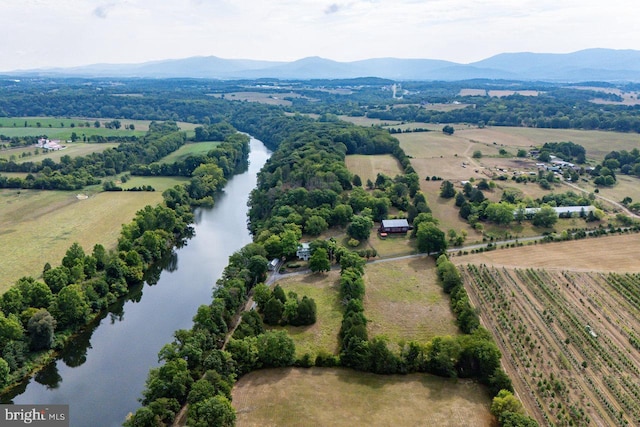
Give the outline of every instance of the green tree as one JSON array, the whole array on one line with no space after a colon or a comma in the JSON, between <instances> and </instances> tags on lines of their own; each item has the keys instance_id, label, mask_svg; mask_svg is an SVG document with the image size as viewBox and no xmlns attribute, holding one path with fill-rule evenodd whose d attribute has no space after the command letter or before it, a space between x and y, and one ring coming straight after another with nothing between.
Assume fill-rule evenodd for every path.
<instances>
[{"instance_id":1,"label":"green tree","mask_svg":"<svg viewBox=\"0 0 640 427\"><path fill-rule=\"evenodd\" d=\"M146 388L143 394L144 398L142 403L146 405L160 398L172 398L184 403L189 388L193 382L188 370L187 361L180 358L167 361L161 366L150 370L146 383Z\"/></svg>"},{"instance_id":2,"label":"green tree","mask_svg":"<svg viewBox=\"0 0 640 427\"><path fill-rule=\"evenodd\" d=\"M284 331L268 331L262 334L257 337L257 345L259 361L263 367L280 367L291 366L295 360L295 345L291 337Z\"/></svg>"},{"instance_id":3,"label":"green tree","mask_svg":"<svg viewBox=\"0 0 640 427\"><path fill-rule=\"evenodd\" d=\"M63 327L84 325L88 319L90 311L86 296L83 291L80 285L75 284L64 287L59 293L51 306L50 311L56 319L59 325Z\"/></svg>"},{"instance_id":4,"label":"green tree","mask_svg":"<svg viewBox=\"0 0 640 427\"><path fill-rule=\"evenodd\" d=\"M454 197L456 193L454 186L450 181L446 180L444 181L443 181L440 187L440 197L448 199Z\"/></svg>"},{"instance_id":5,"label":"green tree","mask_svg":"<svg viewBox=\"0 0 640 427\"><path fill-rule=\"evenodd\" d=\"M9 377L10 369L8 363L2 358L0 358L0 388L4 388L9 382Z\"/></svg>"},{"instance_id":6,"label":"green tree","mask_svg":"<svg viewBox=\"0 0 640 427\"><path fill-rule=\"evenodd\" d=\"M328 224L326 220L322 217L318 215L312 215L306 222L305 227L305 231L308 235L313 236L317 236L321 234L328 229Z\"/></svg>"},{"instance_id":7,"label":"green tree","mask_svg":"<svg viewBox=\"0 0 640 427\"><path fill-rule=\"evenodd\" d=\"M309 267L312 272L324 272L329 271L331 267L328 255L327 250L323 248L317 248L313 253L309 261Z\"/></svg>"},{"instance_id":8,"label":"green tree","mask_svg":"<svg viewBox=\"0 0 640 427\"><path fill-rule=\"evenodd\" d=\"M491 413L498 417L505 412L524 414L524 409L521 402L508 390L500 390L499 392L493 399L491 407Z\"/></svg>"},{"instance_id":9,"label":"green tree","mask_svg":"<svg viewBox=\"0 0 640 427\"><path fill-rule=\"evenodd\" d=\"M442 132L448 135L452 135L455 131L455 130L452 126L448 125L445 125L442 130Z\"/></svg>"},{"instance_id":10,"label":"green tree","mask_svg":"<svg viewBox=\"0 0 640 427\"><path fill-rule=\"evenodd\" d=\"M513 221L514 217L515 206L509 203L505 202L501 202L497 203L489 203L485 209L485 214L487 217L487 219L497 224L503 225L507 225Z\"/></svg>"},{"instance_id":11,"label":"green tree","mask_svg":"<svg viewBox=\"0 0 640 427\"><path fill-rule=\"evenodd\" d=\"M353 218L347 229L348 236L360 241L364 241L368 239L374 224L372 220L365 216L356 215Z\"/></svg>"},{"instance_id":12,"label":"green tree","mask_svg":"<svg viewBox=\"0 0 640 427\"><path fill-rule=\"evenodd\" d=\"M418 225L416 234L417 242L418 252L425 253L441 252L447 249L447 243L445 233L439 229L436 225L430 222L422 222Z\"/></svg>"},{"instance_id":13,"label":"green tree","mask_svg":"<svg viewBox=\"0 0 640 427\"><path fill-rule=\"evenodd\" d=\"M49 349L53 345L55 326L56 328L56 321L46 309L39 309L28 321L27 329L29 333L30 343L30 348L36 351L44 349Z\"/></svg>"},{"instance_id":14,"label":"green tree","mask_svg":"<svg viewBox=\"0 0 640 427\"><path fill-rule=\"evenodd\" d=\"M24 330L22 324L16 315L12 314L7 316L0 312L0 348L3 348L9 341L22 339L24 334Z\"/></svg>"},{"instance_id":15,"label":"green tree","mask_svg":"<svg viewBox=\"0 0 640 427\"><path fill-rule=\"evenodd\" d=\"M539 227L549 228L554 226L558 219L558 215L553 208L547 205L543 205L535 214L532 221L533 225Z\"/></svg>"},{"instance_id":16,"label":"green tree","mask_svg":"<svg viewBox=\"0 0 640 427\"><path fill-rule=\"evenodd\" d=\"M236 418L235 410L227 397L219 394L196 403L188 408L188 418L187 425L195 427L209 427L213 426L226 427L231 427L235 426Z\"/></svg>"},{"instance_id":17,"label":"green tree","mask_svg":"<svg viewBox=\"0 0 640 427\"><path fill-rule=\"evenodd\" d=\"M298 310L296 320L292 323L294 326L309 325L316 323L316 314L317 310L315 301L311 298L304 296L298 305Z\"/></svg>"},{"instance_id":18,"label":"green tree","mask_svg":"<svg viewBox=\"0 0 640 427\"><path fill-rule=\"evenodd\" d=\"M278 299L272 296L267 302L263 308L264 322L269 325L277 325L281 320L284 309L284 304Z\"/></svg>"},{"instance_id":19,"label":"green tree","mask_svg":"<svg viewBox=\"0 0 640 427\"><path fill-rule=\"evenodd\" d=\"M260 283L254 287L253 294L253 298L256 303L261 310L263 310L265 305L271 297L272 292L268 285L267 287L264 283Z\"/></svg>"}]
</instances>

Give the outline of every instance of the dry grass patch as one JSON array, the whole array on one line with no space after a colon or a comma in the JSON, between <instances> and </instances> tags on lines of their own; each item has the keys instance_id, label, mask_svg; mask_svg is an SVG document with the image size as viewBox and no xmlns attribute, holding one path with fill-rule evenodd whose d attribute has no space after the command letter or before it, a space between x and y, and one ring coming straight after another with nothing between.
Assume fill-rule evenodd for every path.
<instances>
[{"instance_id":1,"label":"dry grass patch","mask_svg":"<svg viewBox=\"0 0 640 427\"><path fill-rule=\"evenodd\" d=\"M18 278L28 275L39 277L46 262L55 265L59 264L69 246L74 242L80 243L86 251L90 251L97 242L108 248L115 247L122 224L130 222L136 211L149 204L154 205L162 201L161 192L120 192L100 193L92 196L85 200L79 200L76 193L55 191L13 190L1 190L0 195L0 254L3 275L0 292L6 291Z\"/></svg>"},{"instance_id":2,"label":"dry grass patch","mask_svg":"<svg viewBox=\"0 0 640 427\"><path fill-rule=\"evenodd\" d=\"M364 185L369 178L374 183L379 172L393 178L393 177L403 174L402 168L397 159L390 155L348 155L345 159L346 167L353 173L359 175Z\"/></svg>"},{"instance_id":3,"label":"dry grass patch","mask_svg":"<svg viewBox=\"0 0 640 427\"><path fill-rule=\"evenodd\" d=\"M255 371L244 376L237 382L232 392L233 404L237 410L237 426L350 426L466 426L470 427L493 426L495 421L489 411L490 399L486 390L474 382L465 380L452 380L423 374L397 375L384 376L343 369L312 368L307 369L284 368Z\"/></svg>"},{"instance_id":4,"label":"dry grass patch","mask_svg":"<svg viewBox=\"0 0 640 427\"><path fill-rule=\"evenodd\" d=\"M447 157L462 156L468 148L468 141L457 136L457 129L455 135L446 135L440 131L403 133L394 135L399 141L401 146L406 154L414 158L438 158L442 156Z\"/></svg>"},{"instance_id":5,"label":"dry grass patch","mask_svg":"<svg viewBox=\"0 0 640 427\"><path fill-rule=\"evenodd\" d=\"M640 272L640 263L638 263L636 254L640 253L640 237L637 233L628 235L600 237L572 241L544 244L530 245L504 250L499 250L466 256L451 258L457 264L485 264L499 267L518 268L568 269L578 271Z\"/></svg>"},{"instance_id":6,"label":"dry grass patch","mask_svg":"<svg viewBox=\"0 0 640 427\"><path fill-rule=\"evenodd\" d=\"M277 105L288 106L292 105L292 102L283 98L299 98L303 96L294 92L288 93L276 93L254 92L230 92L232 93L220 94L214 94L210 95L219 98L223 97L230 100L238 100L261 103L269 105Z\"/></svg>"},{"instance_id":7,"label":"dry grass patch","mask_svg":"<svg viewBox=\"0 0 640 427\"><path fill-rule=\"evenodd\" d=\"M383 238L378 234L377 229L372 231L370 238L369 236L368 244L377 251L377 258L387 258L412 254L416 252L415 241L410 239L410 234L388 234L388 236ZM366 250L366 247L361 248Z\"/></svg>"},{"instance_id":8,"label":"dry grass patch","mask_svg":"<svg viewBox=\"0 0 640 427\"><path fill-rule=\"evenodd\" d=\"M342 115L338 117L341 120L355 124L355 125L368 127L373 126L381 126L396 125L402 122L399 121L389 120L383 120L370 118L363 116L355 117Z\"/></svg>"},{"instance_id":9,"label":"dry grass patch","mask_svg":"<svg viewBox=\"0 0 640 427\"><path fill-rule=\"evenodd\" d=\"M420 257L381 263L367 264L365 271L365 315L369 319L368 332L371 337L381 335L387 337L392 344L405 340L414 340L425 342L436 336L458 334L458 329L449 306L449 299L437 281L434 261L427 257Z\"/></svg>"},{"instance_id":10,"label":"dry grass patch","mask_svg":"<svg viewBox=\"0 0 640 427\"><path fill-rule=\"evenodd\" d=\"M298 294L299 298L306 296L314 299L317 307L317 319L315 324L308 326L288 326L284 328L293 339L296 346L296 354L298 358L308 352L313 358L321 351L337 354L339 349L338 336L343 315L343 307L340 300L339 289L339 271L335 270L324 274L295 275L281 279L276 282L287 292L292 291Z\"/></svg>"}]
</instances>

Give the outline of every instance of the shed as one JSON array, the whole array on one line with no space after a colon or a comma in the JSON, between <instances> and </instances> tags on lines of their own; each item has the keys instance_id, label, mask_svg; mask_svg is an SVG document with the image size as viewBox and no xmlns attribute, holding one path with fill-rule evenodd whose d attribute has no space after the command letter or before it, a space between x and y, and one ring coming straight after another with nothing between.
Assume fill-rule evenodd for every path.
<instances>
[{"instance_id":1,"label":"shed","mask_svg":"<svg viewBox=\"0 0 640 427\"><path fill-rule=\"evenodd\" d=\"M272 271L276 269L279 262L279 259L277 258L275 258L271 260L268 265L268 270Z\"/></svg>"},{"instance_id":2,"label":"shed","mask_svg":"<svg viewBox=\"0 0 640 427\"><path fill-rule=\"evenodd\" d=\"M382 220L379 230L378 229L379 233L405 233L413 228L408 223L406 219L396 219L394 220Z\"/></svg>"}]
</instances>

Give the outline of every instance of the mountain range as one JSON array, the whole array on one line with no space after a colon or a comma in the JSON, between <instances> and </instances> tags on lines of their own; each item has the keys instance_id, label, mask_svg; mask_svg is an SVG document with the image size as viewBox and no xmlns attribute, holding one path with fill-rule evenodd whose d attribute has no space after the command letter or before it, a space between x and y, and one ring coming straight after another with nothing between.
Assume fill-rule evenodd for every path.
<instances>
[{"instance_id":1,"label":"mountain range","mask_svg":"<svg viewBox=\"0 0 640 427\"><path fill-rule=\"evenodd\" d=\"M380 58L348 62L340 62L318 57L309 57L290 62L263 61L244 59L225 59L212 56L164 60L134 64L97 64L68 68L56 68L14 71L6 74L27 76L32 75L42 76L140 78L203 78L228 80L268 78L309 80L314 79L338 79L364 77L377 77L395 80L436 80L495 79L568 82L593 81L625 82L640 82L640 50L619 50L594 48L563 54L539 53L502 53L480 61L464 64L444 60L420 59Z\"/></svg>"}]
</instances>

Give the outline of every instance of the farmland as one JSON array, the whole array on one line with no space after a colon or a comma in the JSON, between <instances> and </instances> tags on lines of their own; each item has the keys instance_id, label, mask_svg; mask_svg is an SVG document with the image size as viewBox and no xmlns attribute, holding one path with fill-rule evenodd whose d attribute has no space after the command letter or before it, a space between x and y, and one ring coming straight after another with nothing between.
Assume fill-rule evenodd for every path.
<instances>
[{"instance_id":1,"label":"farmland","mask_svg":"<svg viewBox=\"0 0 640 427\"><path fill-rule=\"evenodd\" d=\"M308 353L314 358L321 351L332 354L338 354L338 335L343 313L343 308L339 298L338 279L338 271L332 271L326 274L296 275L283 278L277 282L287 293L291 291L296 292L300 297L305 296L315 299L317 307L317 320L315 324L308 326L289 326L285 328L296 344L296 353L298 357Z\"/></svg>"},{"instance_id":2,"label":"farmland","mask_svg":"<svg viewBox=\"0 0 640 427\"><path fill-rule=\"evenodd\" d=\"M232 391L233 405L237 410L237 426L295 426L328 425L336 426L375 425L466 426L476 427L493 425L493 418L489 412L489 395L483 388L472 381L462 380L458 381L420 374L384 376L344 369L315 368L303 369L283 368L256 371L242 377Z\"/></svg>"},{"instance_id":3,"label":"farmland","mask_svg":"<svg viewBox=\"0 0 640 427\"><path fill-rule=\"evenodd\" d=\"M204 141L206 142L190 143L184 145L174 152L161 159L158 163L162 164L166 164L183 161L185 159L189 156L205 155L212 149L219 144L219 142L213 141Z\"/></svg>"},{"instance_id":4,"label":"farmland","mask_svg":"<svg viewBox=\"0 0 640 427\"><path fill-rule=\"evenodd\" d=\"M5 160L15 159L16 163L28 162L37 162L47 158L59 163L61 156L68 156L72 157L90 155L88 154L101 152L109 148L114 148L119 145L116 143L92 143L90 144L77 142L75 143L65 143L66 148L61 150L51 151L45 152L42 148L38 149L34 147L22 147L3 150L0 150L0 159L7 159Z\"/></svg>"},{"instance_id":5,"label":"farmland","mask_svg":"<svg viewBox=\"0 0 640 427\"><path fill-rule=\"evenodd\" d=\"M530 413L542 424L575 425L637 425L640 421L640 387L637 381L640 363L638 334L640 333L639 289L640 279L639 275L620 273L604 274L517 268L511 269L469 265L462 268L466 288L474 304L479 308L481 319L493 333L505 357L503 361L514 382L515 388Z\"/></svg>"},{"instance_id":6,"label":"farmland","mask_svg":"<svg viewBox=\"0 0 640 427\"><path fill-rule=\"evenodd\" d=\"M400 165L396 159L390 155L350 155L346 157L345 161L348 168L353 174L359 175L362 180L363 184L368 180L375 182L377 174L380 173L384 174L393 178L397 175L402 174L402 170Z\"/></svg>"},{"instance_id":7,"label":"farmland","mask_svg":"<svg viewBox=\"0 0 640 427\"><path fill-rule=\"evenodd\" d=\"M69 246L74 242L80 243L86 250L90 250L97 242L108 248L114 247L120 232L121 225L130 221L136 211L149 204L154 205L161 201L161 192L112 192L93 194L85 200L78 199L75 193L58 191L12 190L0 190L0 230L0 253L3 269L2 287L0 291L4 291L19 278L26 275L39 277L46 262L58 265Z\"/></svg>"},{"instance_id":8,"label":"farmland","mask_svg":"<svg viewBox=\"0 0 640 427\"><path fill-rule=\"evenodd\" d=\"M459 332L449 305L449 299L437 281L434 261L427 257L421 257L367 265L365 272L365 287L366 291L364 301L365 311L369 320L367 327L370 336L384 335L392 343L411 340L425 342L436 336L454 335Z\"/></svg>"}]
</instances>

